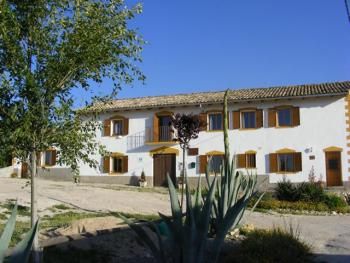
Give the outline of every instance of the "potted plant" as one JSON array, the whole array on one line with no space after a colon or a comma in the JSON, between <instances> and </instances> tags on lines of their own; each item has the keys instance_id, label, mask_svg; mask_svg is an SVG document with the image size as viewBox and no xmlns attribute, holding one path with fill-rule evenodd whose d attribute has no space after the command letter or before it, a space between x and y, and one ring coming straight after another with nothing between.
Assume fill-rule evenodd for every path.
<instances>
[{"instance_id":1,"label":"potted plant","mask_svg":"<svg viewBox=\"0 0 350 263\"><path fill-rule=\"evenodd\" d=\"M185 190L186 188L186 184L183 180L182 174L181 177L178 177L177 182L178 189L183 190L181 189Z\"/></svg>"},{"instance_id":2,"label":"potted plant","mask_svg":"<svg viewBox=\"0 0 350 263\"><path fill-rule=\"evenodd\" d=\"M145 173L146 172L142 171L141 174L139 181L139 186L142 187L146 187L147 185L147 183Z\"/></svg>"}]
</instances>

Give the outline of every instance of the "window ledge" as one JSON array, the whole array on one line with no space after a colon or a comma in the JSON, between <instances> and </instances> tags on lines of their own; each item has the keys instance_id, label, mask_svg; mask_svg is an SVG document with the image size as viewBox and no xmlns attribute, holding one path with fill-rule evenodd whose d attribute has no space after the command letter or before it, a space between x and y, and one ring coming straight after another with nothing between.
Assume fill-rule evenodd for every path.
<instances>
[{"instance_id":1,"label":"window ledge","mask_svg":"<svg viewBox=\"0 0 350 263\"><path fill-rule=\"evenodd\" d=\"M240 128L237 130L245 130L243 131L250 130L256 130L261 128Z\"/></svg>"},{"instance_id":2,"label":"window ledge","mask_svg":"<svg viewBox=\"0 0 350 263\"><path fill-rule=\"evenodd\" d=\"M224 130L222 129L218 130L207 130L207 132L222 132Z\"/></svg>"}]
</instances>

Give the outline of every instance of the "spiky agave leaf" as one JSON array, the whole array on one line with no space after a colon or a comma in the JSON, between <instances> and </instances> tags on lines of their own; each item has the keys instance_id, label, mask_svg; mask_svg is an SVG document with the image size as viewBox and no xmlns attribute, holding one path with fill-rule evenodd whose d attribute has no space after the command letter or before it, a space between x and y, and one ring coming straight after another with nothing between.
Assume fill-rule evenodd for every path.
<instances>
[{"instance_id":1,"label":"spiky agave leaf","mask_svg":"<svg viewBox=\"0 0 350 263\"><path fill-rule=\"evenodd\" d=\"M34 239L37 233L38 226L39 224L39 220L37 220L35 224L25 236L15 247L8 261L10 263L24 263L28 262L28 261L31 251L33 244Z\"/></svg>"},{"instance_id":2,"label":"spiky agave leaf","mask_svg":"<svg viewBox=\"0 0 350 263\"><path fill-rule=\"evenodd\" d=\"M0 263L2 263L4 259L5 255L4 255L6 250L7 250L10 243L13 232L15 228L17 212L17 201L16 203L9 218L7 222L0 238Z\"/></svg>"}]
</instances>

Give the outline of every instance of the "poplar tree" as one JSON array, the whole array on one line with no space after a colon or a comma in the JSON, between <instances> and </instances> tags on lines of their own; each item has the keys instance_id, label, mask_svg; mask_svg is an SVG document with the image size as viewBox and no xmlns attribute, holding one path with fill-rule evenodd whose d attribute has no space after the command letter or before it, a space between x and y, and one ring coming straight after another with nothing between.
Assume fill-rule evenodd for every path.
<instances>
[{"instance_id":1,"label":"poplar tree","mask_svg":"<svg viewBox=\"0 0 350 263\"><path fill-rule=\"evenodd\" d=\"M31 225L35 224L37 217L36 178L39 154L51 147L55 147L61 151L56 162L70 166L73 170L78 171L80 160L93 166L98 164L89 157L100 148L95 138L97 126L93 119L83 121L74 109L73 90L80 89L97 94L92 88L94 83L101 83L108 78L113 84L110 91L103 99L114 98L121 86L130 84L137 79L142 81L144 77L137 66L141 60L140 54L144 43L137 31L130 26L130 21L142 10L138 4L130 8L121 0L0 0L0 139L1 147L6 149L22 162L28 163L31 179ZM93 96L93 102L102 98Z\"/></svg>"}]
</instances>

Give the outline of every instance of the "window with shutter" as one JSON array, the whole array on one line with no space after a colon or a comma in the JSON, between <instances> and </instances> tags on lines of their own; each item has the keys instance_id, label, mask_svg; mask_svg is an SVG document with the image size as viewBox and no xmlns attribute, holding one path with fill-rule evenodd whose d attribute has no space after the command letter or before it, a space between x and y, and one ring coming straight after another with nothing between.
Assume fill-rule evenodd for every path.
<instances>
[{"instance_id":1,"label":"window with shutter","mask_svg":"<svg viewBox=\"0 0 350 263\"><path fill-rule=\"evenodd\" d=\"M48 150L44 152L44 166L52 166L56 165L56 150Z\"/></svg>"},{"instance_id":2,"label":"window with shutter","mask_svg":"<svg viewBox=\"0 0 350 263\"><path fill-rule=\"evenodd\" d=\"M237 154L237 168L245 168L249 169L256 168L256 154L254 153L247 153L243 154Z\"/></svg>"},{"instance_id":3,"label":"window with shutter","mask_svg":"<svg viewBox=\"0 0 350 263\"><path fill-rule=\"evenodd\" d=\"M244 110L246 111L241 111L241 128L245 129L249 129L256 128L257 126L256 119L257 121L256 112L255 110Z\"/></svg>"},{"instance_id":4,"label":"window with shutter","mask_svg":"<svg viewBox=\"0 0 350 263\"><path fill-rule=\"evenodd\" d=\"M209 124L209 130L212 131L222 130L223 128L223 114L220 112L216 113L210 113L208 114Z\"/></svg>"},{"instance_id":5,"label":"window with shutter","mask_svg":"<svg viewBox=\"0 0 350 263\"><path fill-rule=\"evenodd\" d=\"M302 171L302 156L301 152L280 152L276 153L270 154L270 172L285 173L291 173L298 172Z\"/></svg>"},{"instance_id":6,"label":"window with shutter","mask_svg":"<svg viewBox=\"0 0 350 263\"><path fill-rule=\"evenodd\" d=\"M113 133L114 137L116 135L123 135L123 130L124 132L123 127L124 127L123 123L123 120L121 119L116 119L112 121L113 127Z\"/></svg>"},{"instance_id":7,"label":"window with shutter","mask_svg":"<svg viewBox=\"0 0 350 263\"><path fill-rule=\"evenodd\" d=\"M224 156L222 155L215 155L211 156L208 156L208 160L209 172L212 174L219 174L221 171L221 167L223 164L223 160Z\"/></svg>"},{"instance_id":8,"label":"window with shutter","mask_svg":"<svg viewBox=\"0 0 350 263\"><path fill-rule=\"evenodd\" d=\"M246 168L256 168L256 154L254 153L250 153L248 154L249 153L245 154L246 156Z\"/></svg>"}]
</instances>

